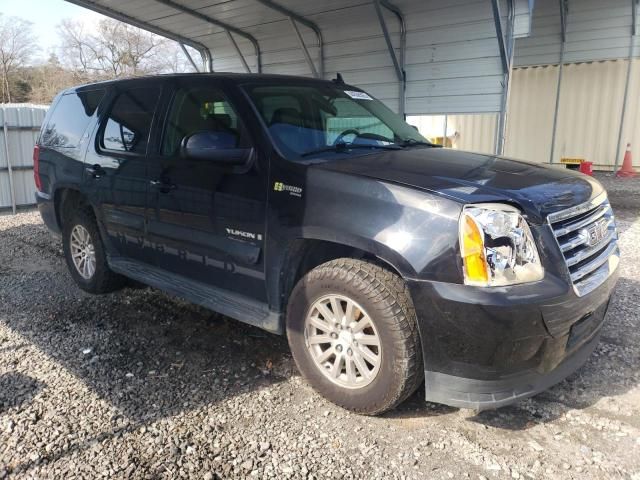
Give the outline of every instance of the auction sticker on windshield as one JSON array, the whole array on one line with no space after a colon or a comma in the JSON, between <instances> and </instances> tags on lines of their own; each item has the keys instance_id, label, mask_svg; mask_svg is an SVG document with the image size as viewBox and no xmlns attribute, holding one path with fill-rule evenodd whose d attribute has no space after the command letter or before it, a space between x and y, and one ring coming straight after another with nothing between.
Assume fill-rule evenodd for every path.
<instances>
[{"instance_id":1,"label":"auction sticker on windshield","mask_svg":"<svg viewBox=\"0 0 640 480\"><path fill-rule=\"evenodd\" d=\"M374 100L367 93L359 91L343 91L353 99L364 100Z\"/></svg>"}]
</instances>

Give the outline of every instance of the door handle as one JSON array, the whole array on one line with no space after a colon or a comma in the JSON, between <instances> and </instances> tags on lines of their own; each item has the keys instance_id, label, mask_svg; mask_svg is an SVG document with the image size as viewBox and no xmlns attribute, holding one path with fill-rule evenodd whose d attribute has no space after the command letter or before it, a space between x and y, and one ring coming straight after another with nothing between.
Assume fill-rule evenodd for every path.
<instances>
[{"instance_id":1,"label":"door handle","mask_svg":"<svg viewBox=\"0 0 640 480\"><path fill-rule=\"evenodd\" d=\"M89 166L85 168L86 173L90 175L91 177L95 178L99 178L105 175L106 173L104 169L103 169L100 165L96 164L95 165Z\"/></svg>"},{"instance_id":2,"label":"door handle","mask_svg":"<svg viewBox=\"0 0 640 480\"><path fill-rule=\"evenodd\" d=\"M151 186L157 188L162 193L168 193L173 190L177 189L176 185L167 180L151 180L150 183Z\"/></svg>"}]
</instances>

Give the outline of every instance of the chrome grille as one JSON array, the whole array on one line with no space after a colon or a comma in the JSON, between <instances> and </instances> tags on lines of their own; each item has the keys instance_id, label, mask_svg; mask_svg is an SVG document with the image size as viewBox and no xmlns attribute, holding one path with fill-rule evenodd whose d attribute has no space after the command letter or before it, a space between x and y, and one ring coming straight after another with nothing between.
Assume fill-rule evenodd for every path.
<instances>
[{"instance_id":1,"label":"chrome grille","mask_svg":"<svg viewBox=\"0 0 640 480\"><path fill-rule=\"evenodd\" d=\"M619 249L617 243L617 234L614 215L605 192L588 203L549 215L548 220L564 257L575 292L579 296L583 296L592 291L605 281L616 268L619 261Z\"/></svg>"}]
</instances>

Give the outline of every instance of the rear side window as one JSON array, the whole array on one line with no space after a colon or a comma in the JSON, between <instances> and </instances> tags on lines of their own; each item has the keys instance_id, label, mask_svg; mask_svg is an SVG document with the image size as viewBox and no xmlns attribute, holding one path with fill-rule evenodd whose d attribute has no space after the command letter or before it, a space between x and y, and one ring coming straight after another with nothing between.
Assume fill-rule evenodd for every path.
<instances>
[{"instance_id":1,"label":"rear side window","mask_svg":"<svg viewBox=\"0 0 640 480\"><path fill-rule=\"evenodd\" d=\"M142 88L135 88L121 92L115 100L107 116L100 140L100 146L104 149L114 151L142 154L146 153L152 121L160 93L160 87L146 87Z\"/></svg>"},{"instance_id":2,"label":"rear side window","mask_svg":"<svg viewBox=\"0 0 640 480\"><path fill-rule=\"evenodd\" d=\"M42 134L41 143L43 146L60 148L76 148L79 144L82 137L90 121L105 93L104 89L84 91L66 94L62 96L55 107L54 111Z\"/></svg>"}]
</instances>

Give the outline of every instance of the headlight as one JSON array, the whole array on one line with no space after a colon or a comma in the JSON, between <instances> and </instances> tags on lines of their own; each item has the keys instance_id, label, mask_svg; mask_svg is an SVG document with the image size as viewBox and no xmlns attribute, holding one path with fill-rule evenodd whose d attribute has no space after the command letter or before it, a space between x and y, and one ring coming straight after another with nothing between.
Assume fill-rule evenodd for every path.
<instances>
[{"instance_id":1,"label":"headlight","mask_svg":"<svg viewBox=\"0 0 640 480\"><path fill-rule=\"evenodd\" d=\"M503 204L476 204L465 207L460 218L460 246L463 262L464 278L465 284L480 286L502 286L537 281L543 278L544 272L533 237L527 223L516 208Z\"/></svg>"}]
</instances>

